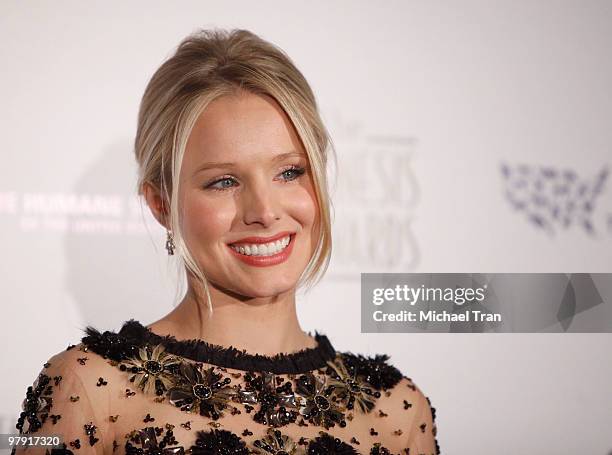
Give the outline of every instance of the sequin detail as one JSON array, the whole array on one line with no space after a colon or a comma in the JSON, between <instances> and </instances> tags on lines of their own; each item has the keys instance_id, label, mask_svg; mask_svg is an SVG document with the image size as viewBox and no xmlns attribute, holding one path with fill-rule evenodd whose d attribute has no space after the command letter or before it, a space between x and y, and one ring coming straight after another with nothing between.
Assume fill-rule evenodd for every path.
<instances>
[{"instance_id":1,"label":"sequin detail","mask_svg":"<svg viewBox=\"0 0 612 455\"><path fill-rule=\"evenodd\" d=\"M53 387L50 383L52 379L47 375L41 372L32 386L28 387L24 401L22 403L22 411L17 421L16 428L19 429L21 434L33 433L39 430L46 420L53 405Z\"/></svg>"},{"instance_id":2,"label":"sequin detail","mask_svg":"<svg viewBox=\"0 0 612 455\"><path fill-rule=\"evenodd\" d=\"M286 435L283 435L280 430L269 428L266 436L261 439L256 440L251 448L252 453L260 455L301 455L304 453L304 449L297 444L293 439Z\"/></svg>"},{"instance_id":3,"label":"sequin detail","mask_svg":"<svg viewBox=\"0 0 612 455\"><path fill-rule=\"evenodd\" d=\"M299 408L299 398L294 394L291 381L286 381L281 385L277 385L277 382L284 380L271 373L265 372L259 375L251 373L245 373L245 388L238 391L238 398L241 403L260 406L259 410L253 415L253 419L257 422L268 426L279 427L295 422L298 415L297 409Z\"/></svg>"},{"instance_id":4,"label":"sequin detail","mask_svg":"<svg viewBox=\"0 0 612 455\"><path fill-rule=\"evenodd\" d=\"M135 433L125 445L126 455L182 455L186 452L182 446L178 446L172 429L166 429L165 433L158 443L158 436L162 436L164 429L159 427L147 427Z\"/></svg>"}]
</instances>

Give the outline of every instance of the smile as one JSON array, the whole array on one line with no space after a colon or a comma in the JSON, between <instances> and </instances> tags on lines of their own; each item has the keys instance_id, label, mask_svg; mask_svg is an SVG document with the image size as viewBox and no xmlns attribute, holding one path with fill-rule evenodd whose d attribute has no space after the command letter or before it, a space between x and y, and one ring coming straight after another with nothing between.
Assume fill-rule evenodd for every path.
<instances>
[{"instance_id":1,"label":"smile","mask_svg":"<svg viewBox=\"0 0 612 455\"><path fill-rule=\"evenodd\" d=\"M242 261L250 265L257 266L269 266L281 263L288 259L293 247L295 235L294 233L276 241L262 244L252 244L228 245L233 255Z\"/></svg>"},{"instance_id":2,"label":"smile","mask_svg":"<svg viewBox=\"0 0 612 455\"><path fill-rule=\"evenodd\" d=\"M285 249L290 242L291 235L287 235L287 236L277 241L264 244L255 244L233 245L229 246L241 254L249 256L271 256Z\"/></svg>"}]
</instances>

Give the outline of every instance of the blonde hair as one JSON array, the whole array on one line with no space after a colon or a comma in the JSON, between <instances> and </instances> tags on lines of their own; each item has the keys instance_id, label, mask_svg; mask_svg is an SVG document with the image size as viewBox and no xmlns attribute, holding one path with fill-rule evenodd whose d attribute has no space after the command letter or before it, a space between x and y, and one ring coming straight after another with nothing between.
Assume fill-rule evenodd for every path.
<instances>
[{"instance_id":1,"label":"blonde hair","mask_svg":"<svg viewBox=\"0 0 612 455\"><path fill-rule=\"evenodd\" d=\"M179 175L187 141L197 119L211 101L224 95L234 94L241 90L273 97L292 121L309 159L319 211L319 234L315 251L297 284L298 288L304 285L309 288L321 279L328 267L331 255L331 204L326 172L328 147L335 162L336 156L328 133L320 117L314 95L306 79L282 50L247 30L213 30L198 30L184 39L177 48L176 52L159 67L147 85L140 105L135 143L135 155L139 168L137 187L138 195L142 196L145 183L149 183L159 190L165 207L169 208L170 227L180 262L202 288L195 293L199 303L200 290L206 293L208 309L213 311L207 279L185 244L180 228L178 192Z\"/></svg>"}]
</instances>

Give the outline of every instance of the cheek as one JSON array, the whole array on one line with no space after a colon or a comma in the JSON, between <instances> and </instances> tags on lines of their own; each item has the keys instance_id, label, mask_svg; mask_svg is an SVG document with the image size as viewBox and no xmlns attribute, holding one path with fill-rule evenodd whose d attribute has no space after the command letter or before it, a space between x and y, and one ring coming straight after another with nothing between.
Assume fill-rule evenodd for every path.
<instances>
[{"instance_id":1,"label":"cheek","mask_svg":"<svg viewBox=\"0 0 612 455\"><path fill-rule=\"evenodd\" d=\"M291 212L292 216L299 221L303 228L310 228L318 221L318 206L314 192L311 188L303 188L300 192L292 197L291 202Z\"/></svg>"},{"instance_id":2,"label":"cheek","mask_svg":"<svg viewBox=\"0 0 612 455\"><path fill-rule=\"evenodd\" d=\"M188 243L198 243L203 244L222 241L224 237L231 228L232 222L235 216L235 207L226 200L217 199L219 200L193 197L187 197L184 202L183 221L183 232Z\"/></svg>"}]
</instances>

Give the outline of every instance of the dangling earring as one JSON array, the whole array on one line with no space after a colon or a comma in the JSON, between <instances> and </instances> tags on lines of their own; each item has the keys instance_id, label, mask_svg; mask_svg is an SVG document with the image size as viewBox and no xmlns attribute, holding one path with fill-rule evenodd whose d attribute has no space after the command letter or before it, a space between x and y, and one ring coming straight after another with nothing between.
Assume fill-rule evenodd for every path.
<instances>
[{"instance_id":1,"label":"dangling earring","mask_svg":"<svg viewBox=\"0 0 612 455\"><path fill-rule=\"evenodd\" d=\"M168 252L168 255L174 255L174 250L176 247L174 243L173 235L172 235L171 231L167 230L167 235L166 246L165 246Z\"/></svg>"}]
</instances>

